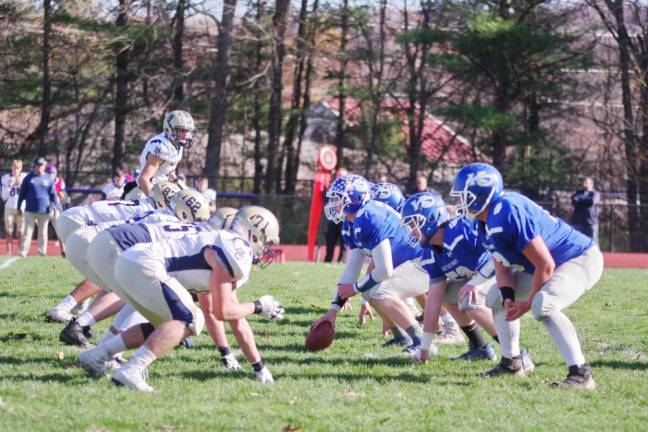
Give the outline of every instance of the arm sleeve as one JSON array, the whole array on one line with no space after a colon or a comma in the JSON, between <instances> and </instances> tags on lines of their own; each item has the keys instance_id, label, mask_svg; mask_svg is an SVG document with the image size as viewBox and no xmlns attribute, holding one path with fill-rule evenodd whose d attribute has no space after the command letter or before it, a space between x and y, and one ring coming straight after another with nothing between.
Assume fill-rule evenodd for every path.
<instances>
[{"instance_id":1,"label":"arm sleeve","mask_svg":"<svg viewBox=\"0 0 648 432\"><path fill-rule=\"evenodd\" d=\"M342 273L339 278L338 283L354 283L357 279L360 272L365 262L365 257L361 250L357 248L350 250L347 258L347 262Z\"/></svg>"},{"instance_id":2,"label":"arm sleeve","mask_svg":"<svg viewBox=\"0 0 648 432\"><path fill-rule=\"evenodd\" d=\"M372 249L372 258L374 262L374 269L366 276L355 284L355 287L358 292L363 292L368 290L379 283L391 277L394 271L391 250L391 246L389 240L385 239Z\"/></svg>"}]
</instances>

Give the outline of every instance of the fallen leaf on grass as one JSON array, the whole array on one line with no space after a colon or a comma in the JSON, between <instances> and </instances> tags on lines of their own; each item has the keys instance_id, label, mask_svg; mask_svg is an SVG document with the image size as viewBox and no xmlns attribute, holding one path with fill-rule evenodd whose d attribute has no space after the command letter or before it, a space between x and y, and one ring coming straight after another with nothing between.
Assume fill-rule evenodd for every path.
<instances>
[{"instance_id":1,"label":"fallen leaf on grass","mask_svg":"<svg viewBox=\"0 0 648 432\"><path fill-rule=\"evenodd\" d=\"M270 338L272 335L269 331L265 330L262 332L261 332L260 336L264 338Z\"/></svg>"},{"instance_id":2,"label":"fallen leaf on grass","mask_svg":"<svg viewBox=\"0 0 648 432\"><path fill-rule=\"evenodd\" d=\"M249 395L252 396L259 396L259 394L255 392L250 392Z\"/></svg>"},{"instance_id":3,"label":"fallen leaf on grass","mask_svg":"<svg viewBox=\"0 0 648 432\"><path fill-rule=\"evenodd\" d=\"M292 426L291 424L287 424L282 430L282 432L300 432L301 430L302 429L298 426Z\"/></svg>"},{"instance_id":4,"label":"fallen leaf on grass","mask_svg":"<svg viewBox=\"0 0 648 432\"><path fill-rule=\"evenodd\" d=\"M354 397L365 396L365 393L361 392L355 392L351 390L345 390L343 394L348 397Z\"/></svg>"},{"instance_id":5,"label":"fallen leaf on grass","mask_svg":"<svg viewBox=\"0 0 648 432\"><path fill-rule=\"evenodd\" d=\"M57 354L57 358L62 361L65 357L64 352L58 352Z\"/></svg>"},{"instance_id":6,"label":"fallen leaf on grass","mask_svg":"<svg viewBox=\"0 0 648 432\"><path fill-rule=\"evenodd\" d=\"M176 431L174 430L177 428L171 425L166 425L164 424L160 426L161 428L162 429L168 432Z\"/></svg>"},{"instance_id":7,"label":"fallen leaf on grass","mask_svg":"<svg viewBox=\"0 0 648 432\"><path fill-rule=\"evenodd\" d=\"M378 422L381 424L383 424L389 420L390 420L390 417L386 417L382 419Z\"/></svg>"},{"instance_id":8,"label":"fallen leaf on grass","mask_svg":"<svg viewBox=\"0 0 648 432\"><path fill-rule=\"evenodd\" d=\"M298 396L294 396L293 399L292 397L288 403L289 405L293 405L298 399Z\"/></svg>"}]
</instances>

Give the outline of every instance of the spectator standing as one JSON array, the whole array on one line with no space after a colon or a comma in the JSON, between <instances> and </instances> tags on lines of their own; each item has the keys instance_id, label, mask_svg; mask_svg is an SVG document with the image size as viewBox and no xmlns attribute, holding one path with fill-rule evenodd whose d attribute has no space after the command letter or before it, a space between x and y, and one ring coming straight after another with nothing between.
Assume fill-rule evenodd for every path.
<instances>
[{"instance_id":1,"label":"spectator standing","mask_svg":"<svg viewBox=\"0 0 648 432\"><path fill-rule=\"evenodd\" d=\"M24 223L24 218L18 213L18 200L21 184L26 175L22 170L23 165L21 160L12 160L11 172L4 175L0 181L1 198L4 202L4 219L6 235L7 256L13 255L13 242L14 232L16 233L18 245L20 244Z\"/></svg>"},{"instance_id":2,"label":"spectator standing","mask_svg":"<svg viewBox=\"0 0 648 432\"><path fill-rule=\"evenodd\" d=\"M207 200L209 204L209 209L210 213L214 213L216 210L216 203L217 193L215 190L208 187L208 179L205 177L198 177L194 182L194 189L202 194Z\"/></svg>"},{"instance_id":3,"label":"spectator standing","mask_svg":"<svg viewBox=\"0 0 648 432\"><path fill-rule=\"evenodd\" d=\"M24 221L24 229L19 254L24 257L28 253L31 241L33 235L34 225L38 223L38 247L39 255L44 256L47 254L47 248L49 216L50 211L58 206L58 199L54 183L50 175L45 172L47 161L43 158L37 158L34 162L33 170L24 179L21 185L17 206L20 214L21 205L25 202Z\"/></svg>"},{"instance_id":4,"label":"spectator standing","mask_svg":"<svg viewBox=\"0 0 648 432\"><path fill-rule=\"evenodd\" d=\"M416 180L416 191L417 193L426 192L428 191L428 186L427 179L424 175L419 175Z\"/></svg>"},{"instance_id":5,"label":"spectator standing","mask_svg":"<svg viewBox=\"0 0 648 432\"><path fill-rule=\"evenodd\" d=\"M124 192L125 179L123 175L117 171L113 173L111 182L106 184L103 188L102 191L106 198L106 200L119 200Z\"/></svg>"},{"instance_id":6,"label":"spectator standing","mask_svg":"<svg viewBox=\"0 0 648 432\"><path fill-rule=\"evenodd\" d=\"M342 222L336 224L332 221L329 220L326 233L326 252L324 261L328 263L332 263L336 244L340 244L340 249L338 257L338 263L343 262L345 253L346 247L341 235L342 226ZM335 178L346 176L348 174L347 170L343 168L339 168L336 172Z\"/></svg>"},{"instance_id":7,"label":"spectator standing","mask_svg":"<svg viewBox=\"0 0 648 432\"><path fill-rule=\"evenodd\" d=\"M572 205L574 209L571 221L573 227L577 230L591 238L598 245L598 206L600 202L600 193L594 189L594 180L590 177L586 177L583 182L582 188L576 191L571 197Z\"/></svg>"}]
</instances>

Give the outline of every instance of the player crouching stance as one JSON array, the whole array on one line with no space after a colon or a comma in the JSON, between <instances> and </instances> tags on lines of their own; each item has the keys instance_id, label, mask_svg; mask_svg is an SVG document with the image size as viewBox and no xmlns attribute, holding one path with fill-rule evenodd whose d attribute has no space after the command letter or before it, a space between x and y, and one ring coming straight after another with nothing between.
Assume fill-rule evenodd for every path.
<instances>
[{"instance_id":1,"label":"player crouching stance","mask_svg":"<svg viewBox=\"0 0 648 432\"><path fill-rule=\"evenodd\" d=\"M245 319L248 315L259 314L268 319L281 319L284 309L272 296L266 295L254 302L238 303L236 288L248 279L253 262L266 266L271 258L268 246L279 242L279 225L274 215L263 207L251 206L240 209L233 220L231 229L201 233L181 239L134 246L126 251L117 259L114 277L119 286L114 289L124 300L148 319L150 323L136 326L80 355L79 360L82 367L94 374L102 373L105 363L117 352L140 347L126 364L112 374L112 379L115 384L146 392L154 390L145 379L148 365L179 344L182 339L200 333L206 322L201 310L196 307L188 290L211 293L214 316L220 321L239 321L233 330L244 354L253 367L258 380L265 383L273 382L272 376L258 353L251 328Z\"/></svg>"},{"instance_id":2,"label":"player crouching stance","mask_svg":"<svg viewBox=\"0 0 648 432\"><path fill-rule=\"evenodd\" d=\"M488 292L487 305L493 309L494 321L502 349L502 358L499 365L483 375L492 377L507 374L525 375L519 347L520 317L531 309L534 318L542 322L568 366L567 379L552 383L554 387L595 389L595 383L582 351L574 325L561 310L571 305L600 279L603 269L603 258L599 249L592 241L521 194L503 191L503 181L500 172L488 164L474 163L463 167L456 176L452 194L459 197L466 215L477 220L477 231L485 247L490 250L494 261L498 289L494 287Z\"/></svg>"},{"instance_id":3,"label":"player crouching stance","mask_svg":"<svg viewBox=\"0 0 648 432\"><path fill-rule=\"evenodd\" d=\"M428 273L430 281L424 316L424 330L421 347L414 354L412 358L414 363L426 362L430 354L435 355L437 351L433 341L442 304L451 311L470 341L470 350L457 358L464 360L486 359L492 361L496 360L496 354L491 344L485 341L480 329L479 324L497 339L490 309L485 307L486 294L491 286L495 284L493 264L490 256L472 232L472 222L460 216L451 219L445 204L439 195L424 191L408 198L402 209L403 222L419 240L423 249L421 264Z\"/></svg>"}]
</instances>

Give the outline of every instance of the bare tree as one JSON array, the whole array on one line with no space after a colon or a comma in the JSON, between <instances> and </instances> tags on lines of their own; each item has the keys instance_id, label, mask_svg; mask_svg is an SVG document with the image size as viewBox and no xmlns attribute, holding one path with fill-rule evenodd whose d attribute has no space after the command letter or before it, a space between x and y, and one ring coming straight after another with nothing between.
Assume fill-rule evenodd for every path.
<instances>
[{"instance_id":1,"label":"bare tree","mask_svg":"<svg viewBox=\"0 0 648 432\"><path fill-rule=\"evenodd\" d=\"M177 103L181 103L184 98L183 86L184 82L183 75L183 42L186 0L178 0L175 17L174 16L175 31L173 40L174 70L175 75L174 80L174 101Z\"/></svg>"},{"instance_id":2,"label":"bare tree","mask_svg":"<svg viewBox=\"0 0 648 432\"><path fill-rule=\"evenodd\" d=\"M47 155L47 142L50 118L51 92L50 69L50 43L51 25L52 9L51 0L44 0L43 6L44 12L43 26L42 61L42 70L43 74L42 85L41 114L40 122L37 129L38 133L37 155L43 157Z\"/></svg>"},{"instance_id":3,"label":"bare tree","mask_svg":"<svg viewBox=\"0 0 648 432\"><path fill-rule=\"evenodd\" d=\"M348 0L344 0L341 9L340 38L339 63L337 88L338 110L339 111L337 119L335 140L337 160L337 167L342 166L343 150L345 139L345 119L346 91L345 84L347 73L346 71L348 62L347 51L349 24L349 9Z\"/></svg>"},{"instance_id":4,"label":"bare tree","mask_svg":"<svg viewBox=\"0 0 648 432\"><path fill-rule=\"evenodd\" d=\"M229 60L229 54L232 43L232 34L237 0L224 0L223 15L220 25L217 46L218 52L212 78L214 85L209 125L209 134L204 172L211 183L215 183L219 175L223 132L228 107L227 90L230 69Z\"/></svg>"},{"instance_id":5,"label":"bare tree","mask_svg":"<svg viewBox=\"0 0 648 432\"><path fill-rule=\"evenodd\" d=\"M113 151L112 166L113 171L122 163L124 156L124 150L126 119L128 108L128 83L129 45L124 43L118 43L116 46L117 53L116 58L116 77L115 82L116 90L115 94L114 119L115 125ZM131 0L119 0L119 5L116 22L116 26L124 36L128 25L128 17Z\"/></svg>"}]
</instances>

